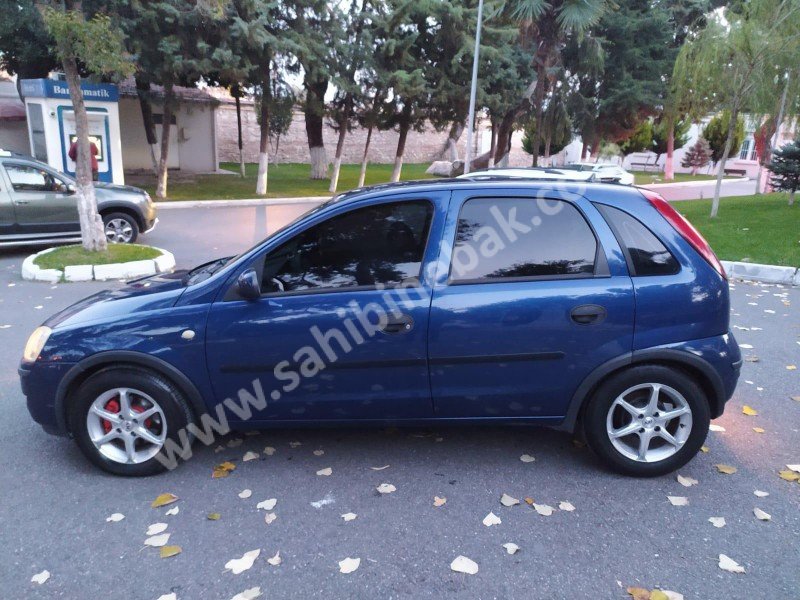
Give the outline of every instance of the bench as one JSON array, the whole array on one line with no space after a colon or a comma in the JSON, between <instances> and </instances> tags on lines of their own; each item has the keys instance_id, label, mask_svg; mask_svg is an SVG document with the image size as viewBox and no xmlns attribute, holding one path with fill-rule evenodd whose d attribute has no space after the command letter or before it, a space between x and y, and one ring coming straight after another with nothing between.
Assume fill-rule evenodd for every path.
<instances>
[{"instance_id":1,"label":"bench","mask_svg":"<svg viewBox=\"0 0 800 600\"><path fill-rule=\"evenodd\" d=\"M631 162L631 170L638 170L647 171L651 168L659 169L659 166L655 160L651 161L649 157L648 159L643 162Z\"/></svg>"},{"instance_id":2,"label":"bench","mask_svg":"<svg viewBox=\"0 0 800 600\"><path fill-rule=\"evenodd\" d=\"M724 171L724 175L737 175L742 177L746 176L746 170L744 169L732 168L725 168Z\"/></svg>"}]
</instances>

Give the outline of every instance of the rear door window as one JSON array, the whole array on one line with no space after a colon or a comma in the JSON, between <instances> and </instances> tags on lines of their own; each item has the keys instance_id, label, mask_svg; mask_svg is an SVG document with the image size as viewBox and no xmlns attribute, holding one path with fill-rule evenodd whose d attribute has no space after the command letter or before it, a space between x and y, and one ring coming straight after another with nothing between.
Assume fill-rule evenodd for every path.
<instances>
[{"instance_id":1,"label":"rear door window","mask_svg":"<svg viewBox=\"0 0 800 600\"><path fill-rule=\"evenodd\" d=\"M640 221L626 212L606 205L596 205L612 229L628 260L628 265L632 276L647 276L668 275L676 273L680 270L679 263L659 239Z\"/></svg>"},{"instance_id":2,"label":"rear door window","mask_svg":"<svg viewBox=\"0 0 800 600\"><path fill-rule=\"evenodd\" d=\"M459 283L537 278L590 277L594 275L598 245L592 229L577 208L568 202L558 200L527 198L471 198L464 203L459 214L456 237L451 259L450 282Z\"/></svg>"}]
</instances>

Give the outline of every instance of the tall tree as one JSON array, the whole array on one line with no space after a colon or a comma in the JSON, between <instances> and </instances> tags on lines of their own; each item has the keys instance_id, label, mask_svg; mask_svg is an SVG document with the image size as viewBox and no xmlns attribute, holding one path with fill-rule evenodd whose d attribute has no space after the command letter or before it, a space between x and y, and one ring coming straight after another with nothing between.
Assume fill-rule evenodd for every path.
<instances>
[{"instance_id":1,"label":"tall tree","mask_svg":"<svg viewBox=\"0 0 800 600\"><path fill-rule=\"evenodd\" d=\"M77 202L83 247L90 251L106 251L107 243L102 220L98 212L92 176L88 121L88 116L81 88L81 76L78 65L82 64L87 71L98 75L124 77L133 70L123 47L121 32L113 26L109 16L101 13L85 14L82 2L78 0L67 0L63 2L49 2L38 0L36 5L43 17L48 31L55 43L55 53L63 69L69 92L75 118L77 140L76 187Z\"/></svg>"},{"instance_id":2,"label":"tall tree","mask_svg":"<svg viewBox=\"0 0 800 600\"><path fill-rule=\"evenodd\" d=\"M716 166L721 160L727 149L728 155L733 154L738 152L745 138L745 126L744 119L740 116L737 117L735 124L731 125L732 121L730 112L726 110L719 114L714 116L705 126L702 133L702 137L708 141L710 148L712 152L711 159Z\"/></svg>"},{"instance_id":3,"label":"tall tree","mask_svg":"<svg viewBox=\"0 0 800 600\"><path fill-rule=\"evenodd\" d=\"M55 52L55 45L45 26L43 21L32 0L19 0L4 6L0 20L0 68L17 77L17 88L19 92L21 79L46 77L58 66L58 58Z\"/></svg>"}]
</instances>

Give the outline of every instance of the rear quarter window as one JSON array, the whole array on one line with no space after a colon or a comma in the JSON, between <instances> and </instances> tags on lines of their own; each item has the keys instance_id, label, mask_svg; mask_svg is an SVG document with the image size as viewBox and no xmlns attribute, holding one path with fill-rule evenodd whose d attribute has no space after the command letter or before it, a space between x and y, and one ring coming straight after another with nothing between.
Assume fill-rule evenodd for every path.
<instances>
[{"instance_id":1,"label":"rear quarter window","mask_svg":"<svg viewBox=\"0 0 800 600\"><path fill-rule=\"evenodd\" d=\"M637 219L623 210L605 205L596 205L614 233L625 254L632 276L648 276L669 275L677 273L680 269L680 264L653 232Z\"/></svg>"}]
</instances>

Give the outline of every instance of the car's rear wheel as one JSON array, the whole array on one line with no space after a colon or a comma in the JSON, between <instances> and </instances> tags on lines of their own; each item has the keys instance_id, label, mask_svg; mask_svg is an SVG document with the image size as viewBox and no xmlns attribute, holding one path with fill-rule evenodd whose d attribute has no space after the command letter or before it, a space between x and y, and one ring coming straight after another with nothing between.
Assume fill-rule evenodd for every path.
<instances>
[{"instance_id":1,"label":"car's rear wheel","mask_svg":"<svg viewBox=\"0 0 800 600\"><path fill-rule=\"evenodd\" d=\"M706 438L710 419L710 411L706 395L693 379L682 371L663 366L649 365L629 369L612 377L601 385L591 399L584 415L584 429L589 446L614 470L632 476L657 476L669 473L683 466L697 454Z\"/></svg>"},{"instance_id":2,"label":"car's rear wheel","mask_svg":"<svg viewBox=\"0 0 800 600\"><path fill-rule=\"evenodd\" d=\"M119 475L136 476L151 475L165 470L167 466L157 458L171 438L180 447L178 432L192 422L192 412L182 394L171 382L152 372L129 367L107 368L89 377L79 388L70 405L68 417L71 430L80 448L90 461L105 471ZM161 455L169 459L169 452Z\"/></svg>"},{"instance_id":3,"label":"car's rear wheel","mask_svg":"<svg viewBox=\"0 0 800 600\"><path fill-rule=\"evenodd\" d=\"M104 231L109 243L134 243L139 235L139 228L135 218L125 213L116 212L103 215Z\"/></svg>"}]
</instances>

